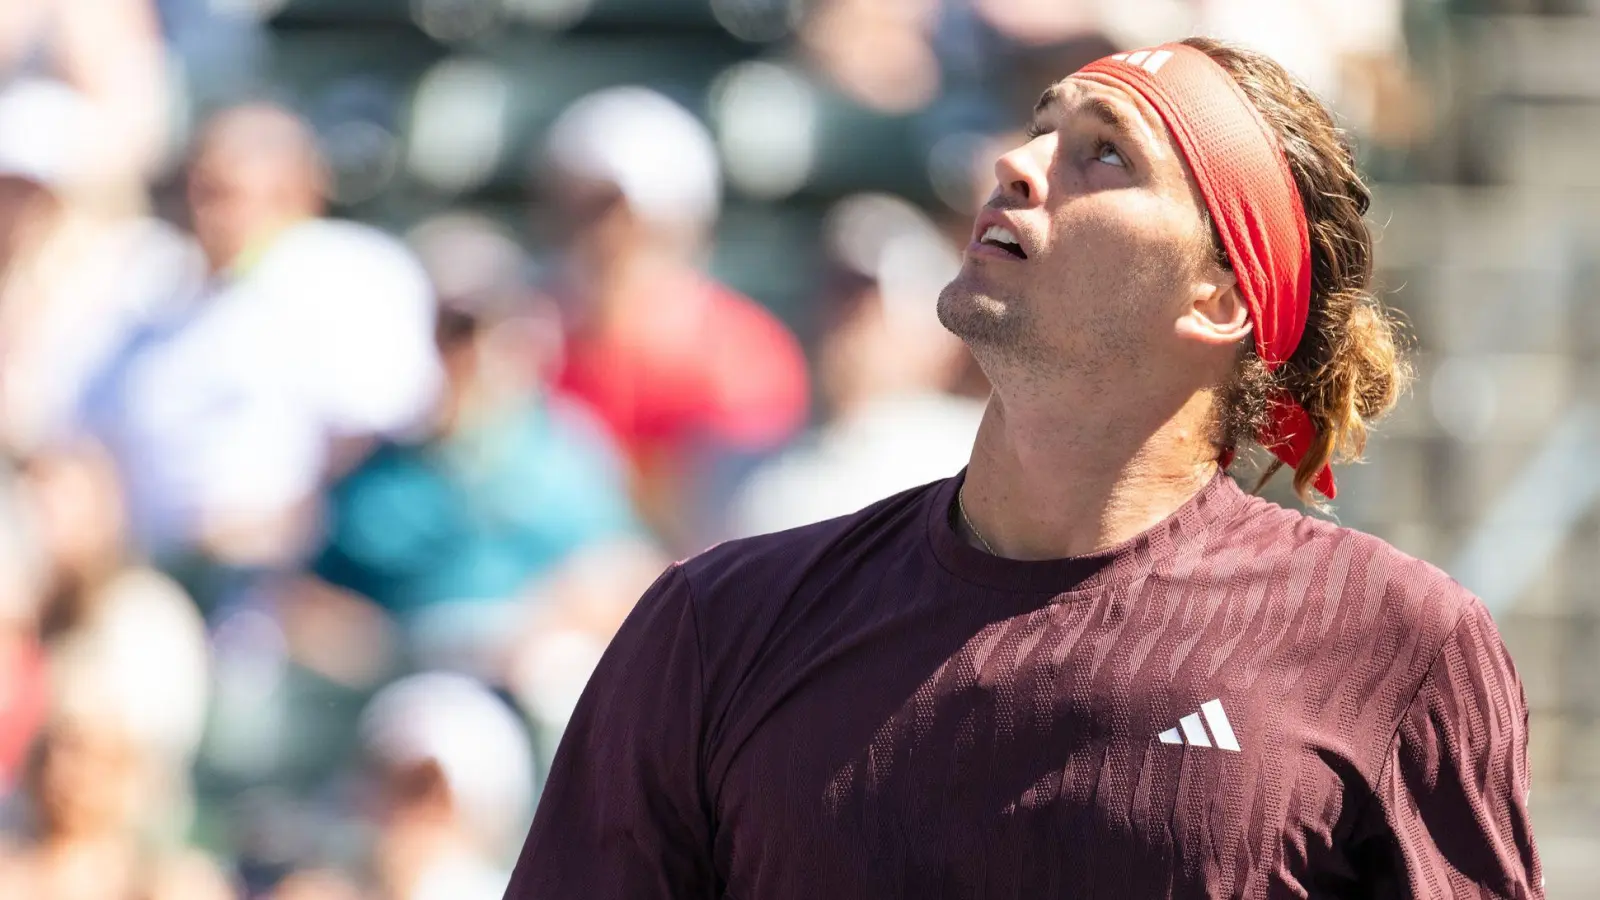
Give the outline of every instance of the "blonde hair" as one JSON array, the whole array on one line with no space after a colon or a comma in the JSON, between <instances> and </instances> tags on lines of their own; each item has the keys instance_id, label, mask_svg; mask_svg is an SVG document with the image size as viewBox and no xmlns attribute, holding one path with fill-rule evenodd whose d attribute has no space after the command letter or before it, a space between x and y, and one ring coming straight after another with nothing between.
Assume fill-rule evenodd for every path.
<instances>
[{"instance_id":1,"label":"blonde hair","mask_svg":"<svg viewBox=\"0 0 1600 900\"><path fill-rule=\"evenodd\" d=\"M1310 309L1305 332L1293 356L1272 373L1248 346L1243 350L1233 383L1222 393L1219 440L1228 448L1252 442L1264 423L1272 393L1283 390L1306 410L1317 430L1317 438L1294 472L1294 491L1307 501L1317 474L1327 463L1359 460L1373 424L1392 409L1412 378L1399 321L1373 294L1373 239L1365 217L1372 195L1357 170L1351 149L1325 106L1280 65L1265 55L1207 38L1191 38L1183 42L1206 53L1232 76L1278 137L1303 202L1308 224L1312 269ZM1283 464L1275 460L1260 479L1263 485Z\"/></svg>"}]
</instances>

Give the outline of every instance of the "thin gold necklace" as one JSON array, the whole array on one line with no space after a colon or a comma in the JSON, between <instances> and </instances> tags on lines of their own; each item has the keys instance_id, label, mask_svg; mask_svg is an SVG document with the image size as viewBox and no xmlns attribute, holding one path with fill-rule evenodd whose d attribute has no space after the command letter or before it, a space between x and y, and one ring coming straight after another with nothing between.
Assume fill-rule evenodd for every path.
<instances>
[{"instance_id":1,"label":"thin gold necklace","mask_svg":"<svg viewBox=\"0 0 1600 900\"><path fill-rule=\"evenodd\" d=\"M962 520L968 528L988 553L995 556L1000 556L984 537L968 515L964 502L964 483L958 491L957 502L958 512Z\"/></svg>"}]
</instances>

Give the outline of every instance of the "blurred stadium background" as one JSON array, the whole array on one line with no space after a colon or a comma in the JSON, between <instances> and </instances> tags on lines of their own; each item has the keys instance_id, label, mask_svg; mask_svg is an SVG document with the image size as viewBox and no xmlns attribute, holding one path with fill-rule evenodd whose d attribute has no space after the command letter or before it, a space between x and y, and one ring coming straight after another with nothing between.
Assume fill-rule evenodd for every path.
<instances>
[{"instance_id":1,"label":"blurred stadium background","mask_svg":"<svg viewBox=\"0 0 1600 900\"><path fill-rule=\"evenodd\" d=\"M1360 465L1343 473L1336 517L1446 568L1488 601L1514 653L1532 708L1533 807L1552 898L1593 897L1600 877L1600 325L1600 4L1587 0L126 0L0 0L0 897L173 899L498 898L564 719L612 628L663 565L718 540L840 513L962 466L985 391L981 375L932 319L932 303L987 188L988 166L1048 83L1103 53L1203 32L1268 50L1333 101L1376 185L1380 269L1389 300L1411 320L1421 381Z\"/></svg>"}]
</instances>

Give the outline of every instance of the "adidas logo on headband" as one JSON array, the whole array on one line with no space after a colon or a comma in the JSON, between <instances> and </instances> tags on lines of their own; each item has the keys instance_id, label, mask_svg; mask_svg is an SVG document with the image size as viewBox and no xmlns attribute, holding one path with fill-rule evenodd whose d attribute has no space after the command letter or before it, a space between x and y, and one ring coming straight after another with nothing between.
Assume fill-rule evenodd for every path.
<instances>
[{"instance_id":1,"label":"adidas logo on headband","mask_svg":"<svg viewBox=\"0 0 1600 900\"><path fill-rule=\"evenodd\" d=\"M1141 50L1128 53L1120 53L1112 55L1110 59L1126 63L1143 69L1152 75L1157 74L1160 70L1174 55L1173 51L1165 50Z\"/></svg>"}]
</instances>

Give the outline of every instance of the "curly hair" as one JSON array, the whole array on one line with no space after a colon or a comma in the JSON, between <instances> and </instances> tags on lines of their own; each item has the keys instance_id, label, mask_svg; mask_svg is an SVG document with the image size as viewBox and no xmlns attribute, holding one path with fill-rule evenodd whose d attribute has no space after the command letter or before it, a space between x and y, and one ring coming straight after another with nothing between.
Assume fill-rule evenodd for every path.
<instances>
[{"instance_id":1,"label":"curly hair","mask_svg":"<svg viewBox=\"0 0 1600 900\"><path fill-rule=\"evenodd\" d=\"M1285 154L1307 216L1312 268L1310 310L1304 335L1289 361L1270 373L1250 345L1243 347L1233 379L1219 395L1218 442L1230 449L1248 446L1266 421L1272 395L1283 390L1306 410L1317 429L1317 440L1293 473L1296 493L1307 500L1317 474L1326 463L1360 459L1372 424L1392 409L1412 377L1398 320L1373 293L1373 238L1365 219L1372 195L1357 170L1351 149L1325 105L1280 65L1265 55L1208 38L1191 38L1182 42L1204 52L1228 72L1274 131ZM1260 480L1263 485L1283 464L1275 461Z\"/></svg>"}]
</instances>

